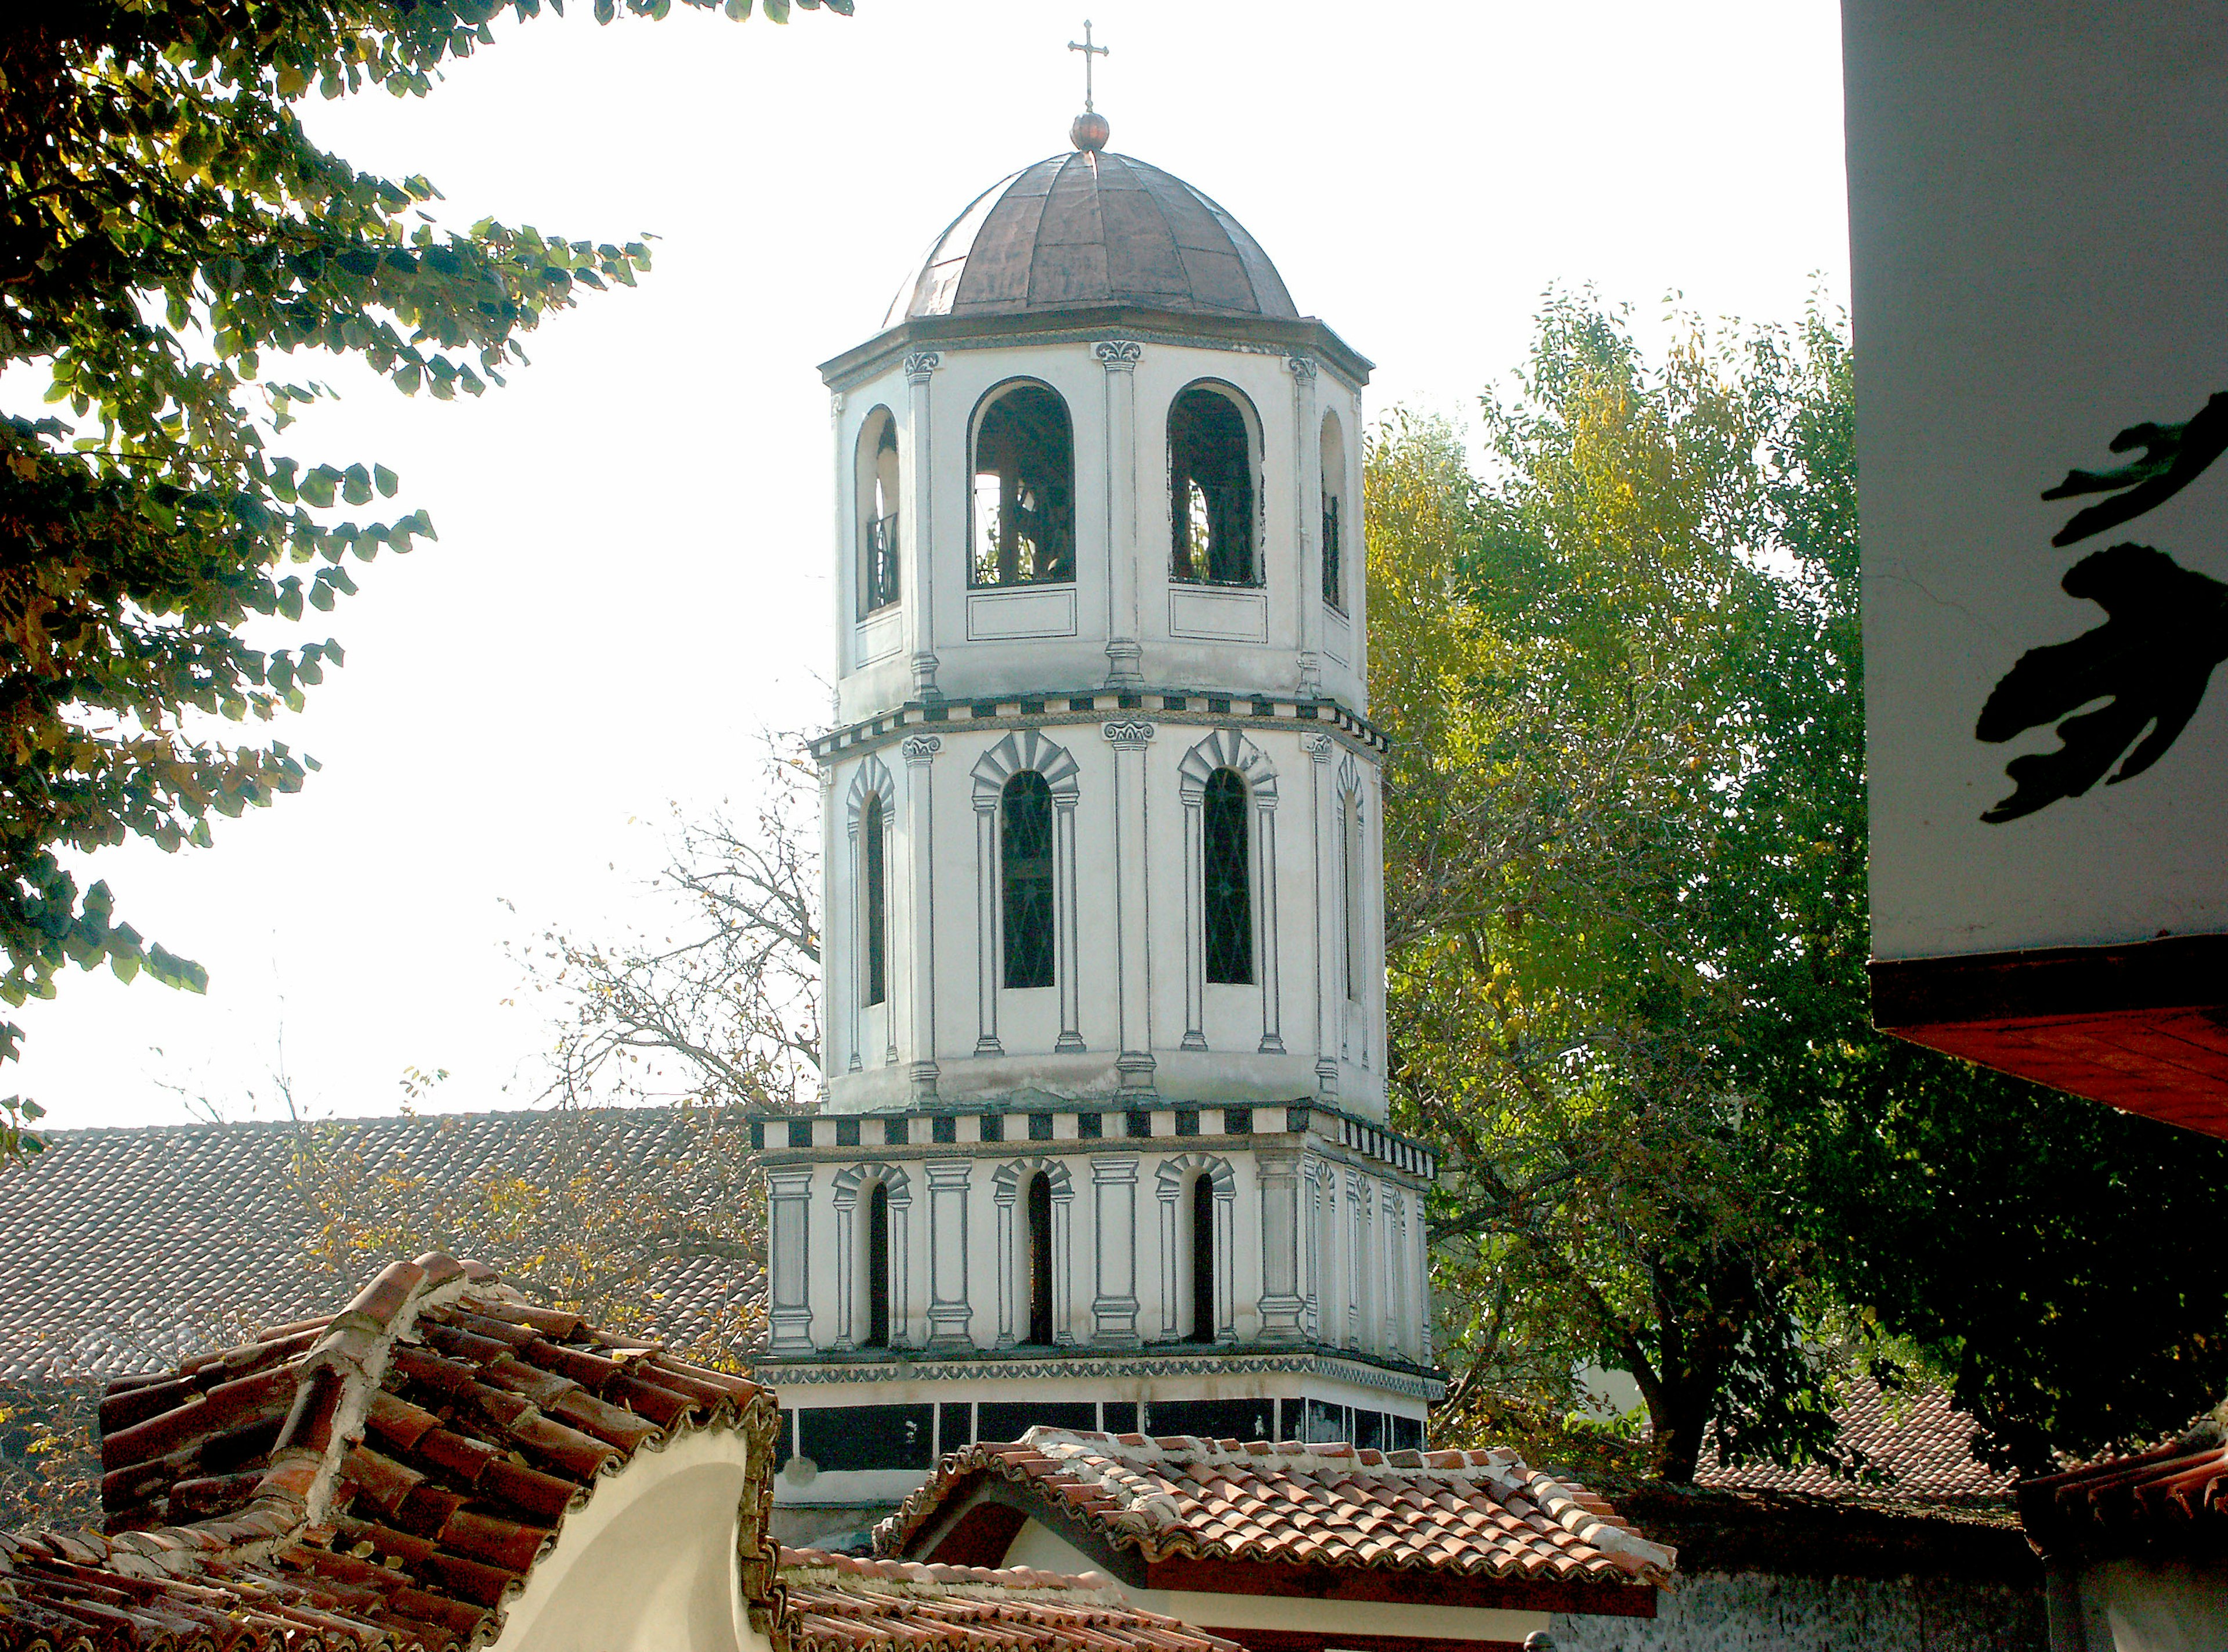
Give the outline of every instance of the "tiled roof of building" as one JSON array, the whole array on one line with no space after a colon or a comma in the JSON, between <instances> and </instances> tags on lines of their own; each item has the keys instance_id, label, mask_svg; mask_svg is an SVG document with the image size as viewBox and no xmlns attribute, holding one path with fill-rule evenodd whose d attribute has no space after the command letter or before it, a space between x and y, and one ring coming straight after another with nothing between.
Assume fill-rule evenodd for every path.
<instances>
[{"instance_id":1,"label":"tiled roof of building","mask_svg":"<svg viewBox=\"0 0 2228 1652\"><path fill-rule=\"evenodd\" d=\"M2053 1559L2151 1549L2180 1550L2196 1543L2214 1550L2228 1539L2228 1429L2217 1412L2171 1443L2138 1455L2112 1458L2058 1475L2032 1480L2019 1487L2018 1502L2022 1524L2032 1541Z\"/></svg>"},{"instance_id":2,"label":"tiled roof of building","mask_svg":"<svg viewBox=\"0 0 2228 1652\"><path fill-rule=\"evenodd\" d=\"M1112 1581L1092 1573L1072 1577L1023 1568L992 1569L874 1559L784 1548L779 1555L784 1606L781 1627L793 1652L1066 1652L1068 1649L1142 1649L1150 1652L1239 1652L1233 1643L1205 1630L1128 1605Z\"/></svg>"},{"instance_id":3,"label":"tiled roof of building","mask_svg":"<svg viewBox=\"0 0 2228 1652\"><path fill-rule=\"evenodd\" d=\"M1885 1396L1875 1384L1853 1385L1834 1413L1839 1426L1837 1445L1862 1459L1859 1477L1840 1476L1817 1463L1790 1470L1766 1463L1727 1466L1718 1461L1713 1442L1706 1443L1695 1482L1707 1488L1748 1491L1797 1492L1828 1497L1890 1502L1902 1505L2007 1502L2014 1490L2014 1476L1981 1463L1973 1448L1979 1426L1970 1415L1955 1408L1946 1391L1935 1386L1908 1396Z\"/></svg>"},{"instance_id":4,"label":"tiled roof of building","mask_svg":"<svg viewBox=\"0 0 2228 1652\"><path fill-rule=\"evenodd\" d=\"M1319 1566L1427 1569L1465 1578L1612 1584L1665 1583L1675 1561L1673 1551L1635 1536L1603 1499L1530 1468L1508 1450L1380 1451L1352 1446L1117 1435L1034 1428L1016 1444L980 1444L945 1457L923 1487L875 1531L878 1553L900 1555L947 1503L987 1476L1028 1486L1110 1541L1153 1561L1171 1557L1290 1562Z\"/></svg>"},{"instance_id":5,"label":"tiled roof of building","mask_svg":"<svg viewBox=\"0 0 2228 1652\"><path fill-rule=\"evenodd\" d=\"M176 1647L221 1652L296 1652L310 1643L372 1652L445 1652L494 1638L504 1609L599 1484L645 1447L700 1429L742 1430L753 1465L743 1505L745 1586L754 1601L773 1601L774 1548L765 1537L776 1412L771 1393L745 1380L682 1364L658 1347L604 1335L573 1315L534 1307L479 1266L432 1254L388 1266L339 1314L278 1329L251 1343L189 1361L171 1374L112 1384L102 1406L105 1532L33 1530L0 1536L0 1646L128 1652Z\"/></svg>"},{"instance_id":6,"label":"tiled roof of building","mask_svg":"<svg viewBox=\"0 0 2228 1652\"><path fill-rule=\"evenodd\" d=\"M120 1375L164 1369L220 1340L236 1340L248 1327L304 1318L334 1300L337 1276L313 1267L303 1239L317 1224L291 1175L295 1135L289 1124L246 1124L51 1131L47 1151L0 1179L0 1383ZM719 1168L689 1154L688 1124L675 1109L643 1108L554 1115L545 1111L339 1121L314 1126L331 1146L347 1145L373 1165L400 1162L430 1187L463 1191L491 1169L541 1177L561 1153L685 1182L689 1200L733 1203L742 1194ZM659 1265L654 1284L661 1297L656 1334L683 1344L759 1283L755 1270L735 1261L700 1257Z\"/></svg>"}]
</instances>

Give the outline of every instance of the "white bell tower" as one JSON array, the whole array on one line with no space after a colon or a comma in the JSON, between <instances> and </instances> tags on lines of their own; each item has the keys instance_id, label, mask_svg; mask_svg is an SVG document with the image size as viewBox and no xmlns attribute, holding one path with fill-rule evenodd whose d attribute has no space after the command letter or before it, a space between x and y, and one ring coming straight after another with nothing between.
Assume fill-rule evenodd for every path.
<instances>
[{"instance_id":1,"label":"white bell tower","mask_svg":"<svg viewBox=\"0 0 2228 1652\"><path fill-rule=\"evenodd\" d=\"M839 725L816 743L825 798L825 1111L759 1125L770 1201L770 1335L759 1370L791 1412L778 1499L797 1513L896 1502L941 1450L1044 1422L1125 1431L1418 1444L1437 1382L1428 1340L1423 1195L1434 1169L1425 1149L1385 1130L1380 733L1367 721L1360 473L1363 358L1295 306L1266 254L1226 211L1169 173L1105 150L1106 121L1086 110L1064 152L994 184L938 237L872 339L823 367L833 395Z\"/></svg>"}]
</instances>

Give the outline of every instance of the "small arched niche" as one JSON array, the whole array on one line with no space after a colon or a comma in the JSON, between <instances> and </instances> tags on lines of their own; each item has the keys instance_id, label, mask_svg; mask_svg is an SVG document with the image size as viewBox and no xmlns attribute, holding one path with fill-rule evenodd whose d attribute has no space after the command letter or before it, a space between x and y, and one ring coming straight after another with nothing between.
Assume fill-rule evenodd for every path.
<instances>
[{"instance_id":1,"label":"small arched niche","mask_svg":"<svg viewBox=\"0 0 2228 1652\"><path fill-rule=\"evenodd\" d=\"M1258 506L1258 421L1250 403L1233 387L1203 380L1184 389L1171 404L1168 421L1171 541L1170 579L1179 582L1253 588L1264 584Z\"/></svg>"},{"instance_id":2,"label":"small arched niche","mask_svg":"<svg viewBox=\"0 0 2228 1652\"><path fill-rule=\"evenodd\" d=\"M889 407L877 405L862 421L857 445L855 466L855 513L858 527L858 612L861 618L898 602L900 595L899 525L900 466L896 421Z\"/></svg>"},{"instance_id":3,"label":"small arched niche","mask_svg":"<svg viewBox=\"0 0 2228 1652\"><path fill-rule=\"evenodd\" d=\"M1018 381L994 388L978 407L972 426L970 499L970 586L989 588L1072 582L1075 573L1073 429L1066 403L1053 389L1035 381Z\"/></svg>"},{"instance_id":4,"label":"small arched niche","mask_svg":"<svg viewBox=\"0 0 2228 1652\"><path fill-rule=\"evenodd\" d=\"M1348 502L1348 462L1344 433L1335 412L1326 412L1320 433L1321 509L1320 541L1322 599L1327 605L1344 614L1351 609L1347 592L1353 572L1349 567L1352 515Z\"/></svg>"}]
</instances>

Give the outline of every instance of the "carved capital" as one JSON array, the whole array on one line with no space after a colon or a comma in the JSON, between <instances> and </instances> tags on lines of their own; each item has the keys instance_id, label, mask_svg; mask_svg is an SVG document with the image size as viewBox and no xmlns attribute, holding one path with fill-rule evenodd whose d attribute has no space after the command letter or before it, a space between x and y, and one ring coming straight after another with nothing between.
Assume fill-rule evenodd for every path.
<instances>
[{"instance_id":1,"label":"carved capital","mask_svg":"<svg viewBox=\"0 0 2228 1652\"><path fill-rule=\"evenodd\" d=\"M1316 762L1327 765L1331 761L1337 749L1337 743L1328 735L1316 734L1304 738L1302 742L1303 747Z\"/></svg>"},{"instance_id":2,"label":"carved capital","mask_svg":"<svg viewBox=\"0 0 2228 1652\"><path fill-rule=\"evenodd\" d=\"M839 419L845 407L845 394L839 390L830 394L831 419Z\"/></svg>"},{"instance_id":3,"label":"carved capital","mask_svg":"<svg viewBox=\"0 0 2228 1652\"><path fill-rule=\"evenodd\" d=\"M941 363L941 353L931 349L907 354L903 362L903 368L909 382L917 384L925 383Z\"/></svg>"},{"instance_id":4,"label":"carved capital","mask_svg":"<svg viewBox=\"0 0 2228 1652\"><path fill-rule=\"evenodd\" d=\"M1103 726L1102 732L1105 740L1118 749L1141 749L1153 739L1156 732L1155 726L1144 720L1133 719L1108 723Z\"/></svg>"},{"instance_id":5,"label":"carved capital","mask_svg":"<svg viewBox=\"0 0 2228 1652\"><path fill-rule=\"evenodd\" d=\"M1303 355L1293 355L1286 358L1286 368L1299 379L1304 381L1312 381L1317 376L1318 365L1313 358Z\"/></svg>"},{"instance_id":6,"label":"carved capital","mask_svg":"<svg viewBox=\"0 0 2228 1652\"><path fill-rule=\"evenodd\" d=\"M1142 344L1135 341L1121 340L1108 340L1094 344L1094 355L1109 372L1133 370L1142 355Z\"/></svg>"},{"instance_id":7,"label":"carved capital","mask_svg":"<svg viewBox=\"0 0 2228 1652\"><path fill-rule=\"evenodd\" d=\"M931 761L942 748L941 738L934 735L916 735L906 738L901 743L900 748L904 759L909 764L925 764Z\"/></svg>"}]
</instances>

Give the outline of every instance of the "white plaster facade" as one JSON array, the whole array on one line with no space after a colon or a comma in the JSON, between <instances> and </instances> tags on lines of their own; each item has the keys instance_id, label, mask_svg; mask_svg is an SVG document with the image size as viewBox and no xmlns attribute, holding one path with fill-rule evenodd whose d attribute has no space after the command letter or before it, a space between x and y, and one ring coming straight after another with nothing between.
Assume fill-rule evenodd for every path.
<instances>
[{"instance_id":1,"label":"white plaster facade","mask_svg":"<svg viewBox=\"0 0 2228 1652\"><path fill-rule=\"evenodd\" d=\"M898 308L887 330L830 363L838 725L814 744L824 780L824 1111L759 1124L769 1201L770 1334L759 1368L791 1412L778 1500L787 1508L892 1503L919 1482L936 1452L1044 1422L1418 1445L1433 1397L1423 1199L1435 1169L1428 1151L1386 1130L1380 733L1367 723L1361 463L1363 359L1281 298L1271 271L1254 286L1280 298L1252 315L1121 299L975 316ZM1023 384L1041 421L1050 393L1067 419L1066 578L976 584L977 437L989 408ZM1002 825L1008 782L1031 773L1048 802L1049 983L1008 986ZM1215 547L1245 546L1245 571L1176 577L1172 477L1200 490L1172 456L1177 400L1203 386L1217 400ZM1209 951L1208 890L1245 890L1244 938L1227 919ZM1243 795L1242 881L1232 874L1233 797ZM1118 239L1121 210L1077 219ZM1189 188L1156 173L1163 202Z\"/></svg>"}]
</instances>

